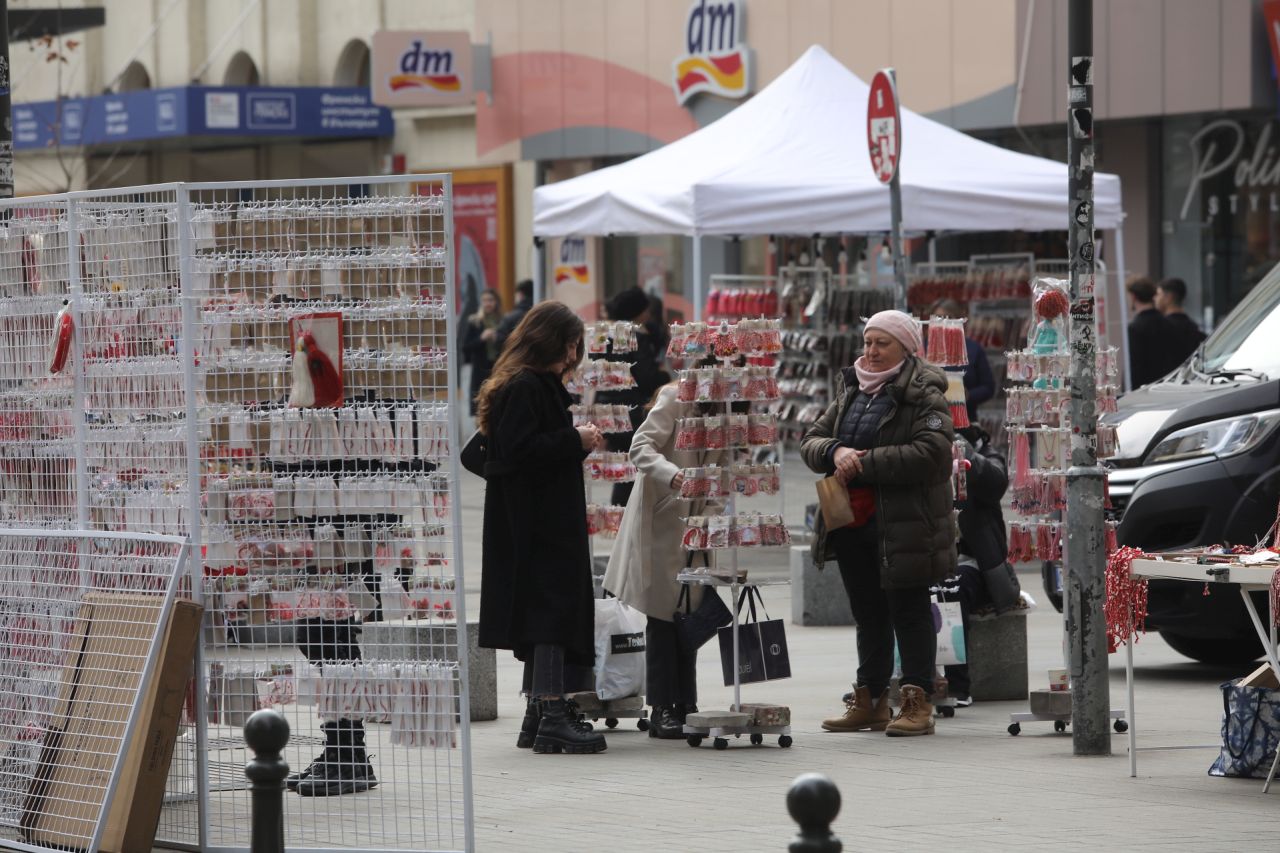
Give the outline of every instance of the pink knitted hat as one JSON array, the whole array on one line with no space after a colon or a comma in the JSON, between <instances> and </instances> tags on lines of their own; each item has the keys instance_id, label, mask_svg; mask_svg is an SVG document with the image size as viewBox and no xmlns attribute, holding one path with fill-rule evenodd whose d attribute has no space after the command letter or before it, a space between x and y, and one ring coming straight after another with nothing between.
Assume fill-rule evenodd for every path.
<instances>
[{"instance_id":1,"label":"pink knitted hat","mask_svg":"<svg viewBox=\"0 0 1280 853\"><path fill-rule=\"evenodd\" d=\"M921 328L919 322L906 313L896 310L886 310L877 313L870 318L865 325L864 330L878 329L891 335L905 347L911 355L920 353L923 347Z\"/></svg>"}]
</instances>

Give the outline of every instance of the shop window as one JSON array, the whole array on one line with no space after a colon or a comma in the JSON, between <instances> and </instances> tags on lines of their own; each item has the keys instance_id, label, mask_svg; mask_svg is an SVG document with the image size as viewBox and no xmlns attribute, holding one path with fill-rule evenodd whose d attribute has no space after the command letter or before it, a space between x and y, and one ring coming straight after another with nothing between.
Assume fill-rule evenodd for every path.
<instances>
[{"instance_id":1,"label":"shop window","mask_svg":"<svg viewBox=\"0 0 1280 853\"><path fill-rule=\"evenodd\" d=\"M132 61L126 68L119 78L115 86L115 92L126 92L143 90L151 88L151 78L145 67L139 61Z\"/></svg>"},{"instance_id":2,"label":"shop window","mask_svg":"<svg viewBox=\"0 0 1280 853\"><path fill-rule=\"evenodd\" d=\"M334 75L334 86L369 88L370 83L370 70L371 56L369 47L363 40L355 39L348 42L344 47L339 56Z\"/></svg>"},{"instance_id":3,"label":"shop window","mask_svg":"<svg viewBox=\"0 0 1280 853\"><path fill-rule=\"evenodd\" d=\"M228 64L223 77L223 85L252 87L260 85L260 77L258 67L252 58L245 51L239 51L233 56Z\"/></svg>"}]
</instances>

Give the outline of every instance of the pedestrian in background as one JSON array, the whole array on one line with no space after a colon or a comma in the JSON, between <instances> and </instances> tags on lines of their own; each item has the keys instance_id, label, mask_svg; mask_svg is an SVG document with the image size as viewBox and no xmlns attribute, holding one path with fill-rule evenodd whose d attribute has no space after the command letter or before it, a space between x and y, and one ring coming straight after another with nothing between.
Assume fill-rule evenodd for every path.
<instances>
[{"instance_id":1,"label":"pedestrian in background","mask_svg":"<svg viewBox=\"0 0 1280 853\"><path fill-rule=\"evenodd\" d=\"M966 330L965 340L967 360L963 375L967 407L970 423L979 423L978 408L980 404L993 398L996 390L996 384L984 346L968 335ZM967 316L965 310L957 300L947 298L938 300L930 309L930 316L939 316L950 319L963 319Z\"/></svg>"},{"instance_id":2,"label":"pedestrian in background","mask_svg":"<svg viewBox=\"0 0 1280 853\"><path fill-rule=\"evenodd\" d=\"M1183 307L1187 291L1186 283L1180 278L1166 278L1159 283L1155 299L1155 306L1162 314L1169 331L1169 370L1176 369L1197 349L1206 336L1195 322L1185 311Z\"/></svg>"},{"instance_id":3,"label":"pedestrian in background","mask_svg":"<svg viewBox=\"0 0 1280 853\"><path fill-rule=\"evenodd\" d=\"M1169 359L1167 348L1170 344L1167 324L1155 305L1156 287L1149 278L1141 277L1130 281L1126 288L1129 296L1131 318L1128 328L1128 340L1131 388L1136 389L1159 379L1169 372Z\"/></svg>"},{"instance_id":4,"label":"pedestrian in background","mask_svg":"<svg viewBox=\"0 0 1280 853\"><path fill-rule=\"evenodd\" d=\"M692 558L682 550L683 517L718 513L723 505L711 500L680 501L679 496L683 481L683 469L723 464L728 453L723 450L676 450L676 425L680 418L710 414L710 406L677 400L677 387L674 383L661 387L631 443L630 455L639 475L626 507L603 585L623 603L646 613L646 695L653 707L648 735L664 739L684 738L683 729L688 714L697 712L696 649L687 649L679 644L674 621L681 585L676 579ZM690 586L690 610L697 610L703 594L716 594L699 586Z\"/></svg>"},{"instance_id":5,"label":"pedestrian in background","mask_svg":"<svg viewBox=\"0 0 1280 853\"><path fill-rule=\"evenodd\" d=\"M500 351L506 344L507 340L524 317L533 308L533 282L529 278L521 281L515 286L516 301L511 311L504 315L496 333L496 342Z\"/></svg>"},{"instance_id":6,"label":"pedestrian in background","mask_svg":"<svg viewBox=\"0 0 1280 853\"><path fill-rule=\"evenodd\" d=\"M479 644L485 648L510 649L524 664L531 695L517 745L539 752L595 753L606 749L604 738L578 719L576 708L566 699L566 666L590 667L594 661L594 595L587 527L583 460L604 443L596 426L573 427L565 381L581 362L584 348L582 319L560 302L545 302L531 309L513 331L477 401L477 428L486 439L486 456Z\"/></svg>"},{"instance_id":7,"label":"pedestrian in background","mask_svg":"<svg viewBox=\"0 0 1280 853\"><path fill-rule=\"evenodd\" d=\"M930 587L953 574L957 563L952 515L953 501L951 483L953 426L945 396L947 380L943 371L921 360L922 339L918 321L901 311L879 311L864 325L864 352L844 374L845 389L804 436L800 450L806 464L817 473L836 476L847 488L855 522L844 528L828 532L820 514L816 521L812 556L817 566L836 559L855 620L858 656L857 679L843 715L822 722L827 731L884 731L891 736L930 735L934 730L932 696L935 677L936 641ZM900 711L892 721L888 692L894 665L895 638L902 667Z\"/></svg>"},{"instance_id":8,"label":"pedestrian in background","mask_svg":"<svg viewBox=\"0 0 1280 853\"><path fill-rule=\"evenodd\" d=\"M501 350L497 333L503 317L500 294L494 289L487 289L481 294L479 310L468 318L463 348L464 357L471 367L469 388L470 413L473 417L476 412L475 400L480 388L489 376Z\"/></svg>"},{"instance_id":9,"label":"pedestrian in background","mask_svg":"<svg viewBox=\"0 0 1280 853\"><path fill-rule=\"evenodd\" d=\"M607 353L607 360L629 362L635 384L632 388L598 392L594 401L603 404L625 405L629 407L632 430L624 433L611 433L605 437L607 448L614 452L629 452L634 432L646 417L646 407L660 388L670 381L670 376L662 367L666 345L659 346L659 340L652 332L651 298L642 288L633 286L621 291L608 302L606 308L609 320L630 322L634 326L636 348L630 353ZM621 506L627 505L634 483L614 483L611 493L611 504Z\"/></svg>"}]
</instances>

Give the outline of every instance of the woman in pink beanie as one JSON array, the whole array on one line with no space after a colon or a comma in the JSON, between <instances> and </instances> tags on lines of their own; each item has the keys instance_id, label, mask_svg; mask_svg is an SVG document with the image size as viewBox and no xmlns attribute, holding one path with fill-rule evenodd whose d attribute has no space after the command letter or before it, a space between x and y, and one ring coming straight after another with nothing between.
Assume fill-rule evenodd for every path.
<instances>
[{"instance_id":1,"label":"woman in pink beanie","mask_svg":"<svg viewBox=\"0 0 1280 853\"><path fill-rule=\"evenodd\" d=\"M923 347L919 322L901 311L881 311L866 321L863 332L864 352L844 374L845 389L805 435L800 449L807 465L818 474L835 476L848 487L855 522L838 530L826 531L820 512L815 522L813 558L819 568L832 559L837 561L855 619L858 656L857 678L842 715L822 722L826 731L885 731L890 737L934 734L932 696L935 671L936 640L929 587L953 573L956 567L950 474L953 425L945 398L946 374L919 357ZM901 704L897 717L891 715L888 690L893 667L895 638L902 661Z\"/></svg>"}]
</instances>

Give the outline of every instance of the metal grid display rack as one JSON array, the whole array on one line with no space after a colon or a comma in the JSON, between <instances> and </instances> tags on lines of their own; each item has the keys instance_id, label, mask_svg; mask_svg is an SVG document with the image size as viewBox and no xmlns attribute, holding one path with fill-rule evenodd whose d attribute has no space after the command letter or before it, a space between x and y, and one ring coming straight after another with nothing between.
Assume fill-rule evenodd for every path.
<instances>
[{"instance_id":1,"label":"metal grid display rack","mask_svg":"<svg viewBox=\"0 0 1280 853\"><path fill-rule=\"evenodd\" d=\"M157 844L200 850L247 850L249 801L240 726L259 707L274 707L288 718L293 733L285 757L295 771L321 769L293 785L285 801L286 840L291 849L473 850L468 732L467 657L457 494L457 426L450 409L453 326L451 184L447 174L216 184L168 184L9 201L0 235L0 394L0 524L182 537L200 547L190 571L191 595L205 605L203 641L170 775Z\"/></svg>"},{"instance_id":2,"label":"metal grid display rack","mask_svg":"<svg viewBox=\"0 0 1280 853\"><path fill-rule=\"evenodd\" d=\"M679 372L677 395L682 402L706 404L724 413L678 420L676 447L689 450L725 450L727 465L684 469L679 499L723 502L719 515L687 518L683 543L686 551L711 555L704 569L687 569L676 576L681 584L731 590L733 702L728 713L702 711L701 718L717 720L704 726L691 715L684 728L687 744L696 748L709 736L717 750L727 749L730 737L748 736L752 745L761 745L765 735L776 735L783 749L792 745L789 721L780 725L758 724L741 701L739 614L742 596L760 586L780 584L788 581L747 581L745 571L739 568L738 549L744 547L782 547L791 543L783 515L739 512L741 499L776 496L781 505L781 468L778 462L755 464L739 462L749 449L778 446L778 426L776 414L743 411L775 401L780 396L775 366L749 364L754 360L772 361L782 347L781 324L773 320L742 321L672 326L672 349L680 352L689 365L710 356L719 359L721 367L687 367Z\"/></svg>"}]
</instances>

